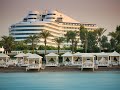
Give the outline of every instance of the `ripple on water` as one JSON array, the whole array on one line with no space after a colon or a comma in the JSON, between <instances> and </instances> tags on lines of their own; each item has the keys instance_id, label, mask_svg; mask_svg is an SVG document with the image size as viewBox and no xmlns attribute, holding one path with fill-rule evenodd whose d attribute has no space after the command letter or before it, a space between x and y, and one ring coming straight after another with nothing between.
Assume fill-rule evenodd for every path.
<instances>
[{"instance_id":1,"label":"ripple on water","mask_svg":"<svg viewBox=\"0 0 120 90\"><path fill-rule=\"evenodd\" d=\"M106 71L108 72L49 72L31 73L0 73L0 90L68 90L66 89L71 90L119 90L120 88L120 72L114 71L116 72L110 72Z\"/></svg>"}]
</instances>

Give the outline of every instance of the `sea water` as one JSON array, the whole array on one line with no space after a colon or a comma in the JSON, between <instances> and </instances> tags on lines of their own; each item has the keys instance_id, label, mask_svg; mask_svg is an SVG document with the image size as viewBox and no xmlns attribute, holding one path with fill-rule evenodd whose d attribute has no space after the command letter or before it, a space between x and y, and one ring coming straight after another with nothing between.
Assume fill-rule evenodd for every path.
<instances>
[{"instance_id":1,"label":"sea water","mask_svg":"<svg viewBox=\"0 0 120 90\"><path fill-rule=\"evenodd\" d=\"M0 73L0 90L120 90L120 72L112 72L106 71L108 72L38 72L30 73L32 72L18 73Z\"/></svg>"}]
</instances>

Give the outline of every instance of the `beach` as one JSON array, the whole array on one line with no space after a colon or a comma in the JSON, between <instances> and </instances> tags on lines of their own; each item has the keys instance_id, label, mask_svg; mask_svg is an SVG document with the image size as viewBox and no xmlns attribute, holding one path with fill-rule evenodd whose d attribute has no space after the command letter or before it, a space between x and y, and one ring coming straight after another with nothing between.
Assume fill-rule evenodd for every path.
<instances>
[{"instance_id":1,"label":"beach","mask_svg":"<svg viewBox=\"0 0 120 90\"><path fill-rule=\"evenodd\" d=\"M82 72L80 68L81 67L75 66L61 66L59 67L45 67L45 69L40 69L40 71L36 70L31 70L27 71L28 72ZM17 72L27 72L26 71L26 68L27 67L10 66L8 68L4 68L0 67L0 72L6 73ZM111 67L100 67L97 69L94 70L96 71L120 71L120 66L113 66ZM92 69L84 69L83 72L85 71L89 71L93 72Z\"/></svg>"}]
</instances>

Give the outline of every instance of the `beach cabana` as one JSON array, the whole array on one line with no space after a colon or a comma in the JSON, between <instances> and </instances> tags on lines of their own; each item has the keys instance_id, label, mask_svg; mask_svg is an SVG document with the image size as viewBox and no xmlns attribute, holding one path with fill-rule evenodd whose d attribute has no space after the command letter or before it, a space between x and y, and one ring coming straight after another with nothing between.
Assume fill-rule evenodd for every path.
<instances>
[{"instance_id":1,"label":"beach cabana","mask_svg":"<svg viewBox=\"0 0 120 90\"><path fill-rule=\"evenodd\" d=\"M20 66L23 62L24 57L22 57L26 54L22 53L17 54L16 56L13 56L17 58L17 61Z\"/></svg>"},{"instance_id":2,"label":"beach cabana","mask_svg":"<svg viewBox=\"0 0 120 90\"><path fill-rule=\"evenodd\" d=\"M62 55L63 59L63 64L66 65L72 65L73 60L73 56L70 52L66 52L66 53Z\"/></svg>"},{"instance_id":3,"label":"beach cabana","mask_svg":"<svg viewBox=\"0 0 120 90\"><path fill-rule=\"evenodd\" d=\"M8 67L7 63L9 60L9 56L3 53L0 53L0 67Z\"/></svg>"},{"instance_id":4,"label":"beach cabana","mask_svg":"<svg viewBox=\"0 0 120 90\"><path fill-rule=\"evenodd\" d=\"M97 58L96 62L98 66L107 66L108 68L109 64L109 54L107 53L101 52L103 53L99 53L95 56L97 56Z\"/></svg>"},{"instance_id":5,"label":"beach cabana","mask_svg":"<svg viewBox=\"0 0 120 90\"><path fill-rule=\"evenodd\" d=\"M26 71L32 69L37 69L39 71L41 67L42 69L42 57L36 54L32 54L27 57L28 59L28 64L30 64L26 67Z\"/></svg>"},{"instance_id":6,"label":"beach cabana","mask_svg":"<svg viewBox=\"0 0 120 90\"><path fill-rule=\"evenodd\" d=\"M46 66L58 66L59 63L58 58L59 55L58 55L54 53L50 53L44 56L46 56Z\"/></svg>"},{"instance_id":7,"label":"beach cabana","mask_svg":"<svg viewBox=\"0 0 120 90\"><path fill-rule=\"evenodd\" d=\"M28 58L26 58L32 55L32 53L26 53L23 57L24 62L23 63L21 66L28 66L29 65Z\"/></svg>"},{"instance_id":8,"label":"beach cabana","mask_svg":"<svg viewBox=\"0 0 120 90\"><path fill-rule=\"evenodd\" d=\"M73 55L73 59L72 63L73 61L72 65L79 66L83 65L82 64L82 56L81 58L82 54L83 53L78 52L74 54Z\"/></svg>"},{"instance_id":9,"label":"beach cabana","mask_svg":"<svg viewBox=\"0 0 120 90\"><path fill-rule=\"evenodd\" d=\"M17 62L16 58L15 60L9 59L7 63L5 63L9 66L16 66L18 62Z\"/></svg>"},{"instance_id":10,"label":"beach cabana","mask_svg":"<svg viewBox=\"0 0 120 90\"><path fill-rule=\"evenodd\" d=\"M85 68L92 68L94 72L94 55L90 53L84 53L82 56L82 62L81 71Z\"/></svg>"},{"instance_id":11,"label":"beach cabana","mask_svg":"<svg viewBox=\"0 0 120 90\"><path fill-rule=\"evenodd\" d=\"M18 61L17 65L20 66L27 66L28 64L28 59L24 57L26 57L26 54L22 53L17 54L16 56L13 56L17 58L17 63Z\"/></svg>"},{"instance_id":12,"label":"beach cabana","mask_svg":"<svg viewBox=\"0 0 120 90\"><path fill-rule=\"evenodd\" d=\"M110 60L110 64L113 65L119 65L120 63L120 54L115 51L113 53L109 54Z\"/></svg>"}]
</instances>

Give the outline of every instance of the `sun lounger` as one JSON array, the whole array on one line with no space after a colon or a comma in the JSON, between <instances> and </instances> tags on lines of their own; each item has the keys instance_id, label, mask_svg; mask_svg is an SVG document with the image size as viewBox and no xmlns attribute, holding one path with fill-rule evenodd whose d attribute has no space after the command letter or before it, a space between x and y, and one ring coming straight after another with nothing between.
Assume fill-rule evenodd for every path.
<instances>
[{"instance_id":1,"label":"sun lounger","mask_svg":"<svg viewBox=\"0 0 120 90\"><path fill-rule=\"evenodd\" d=\"M78 65L78 66L82 65L82 61L75 61L75 63L74 61L72 65Z\"/></svg>"},{"instance_id":2,"label":"sun lounger","mask_svg":"<svg viewBox=\"0 0 120 90\"><path fill-rule=\"evenodd\" d=\"M44 66L58 66L58 64L49 62L50 63L48 63Z\"/></svg>"},{"instance_id":3,"label":"sun lounger","mask_svg":"<svg viewBox=\"0 0 120 90\"><path fill-rule=\"evenodd\" d=\"M82 72L83 68L93 68L93 72L94 70L94 65L92 61L89 60L85 61L82 65L81 70Z\"/></svg>"},{"instance_id":4,"label":"sun lounger","mask_svg":"<svg viewBox=\"0 0 120 90\"><path fill-rule=\"evenodd\" d=\"M17 65L17 61L15 60L9 60L6 64L9 66L16 66Z\"/></svg>"},{"instance_id":5,"label":"sun lounger","mask_svg":"<svg viewBox=\"0 0 120 90\"><path fill-rule=\"evenodd\" d=\"M109 64L107 60L103 57L99 60L98 60L97 64L98 62L98 66L109 66Z\"/></svg>"},{"instance_id":6,"label":"sun lounger","mask_svg":"<svg viewBox=\"0 0 120 90\"><path fill-rule=\"evenodd\" d=\"M31 69L38 69L38 72L40 70L41 66L41 64L30 64L32 65L28 65L26 68L26 72L27 71Z\"/></svg>"},{"instance_id":7,"label":"sun lounger","mask_svg":"<svg viewBox=\"0 0 120 90\"><path fill-rule=\"evenodd\" d=\"M8 66L4 60L0 60L0 67L8 67Z\"/></svg>"}]
</instances>

